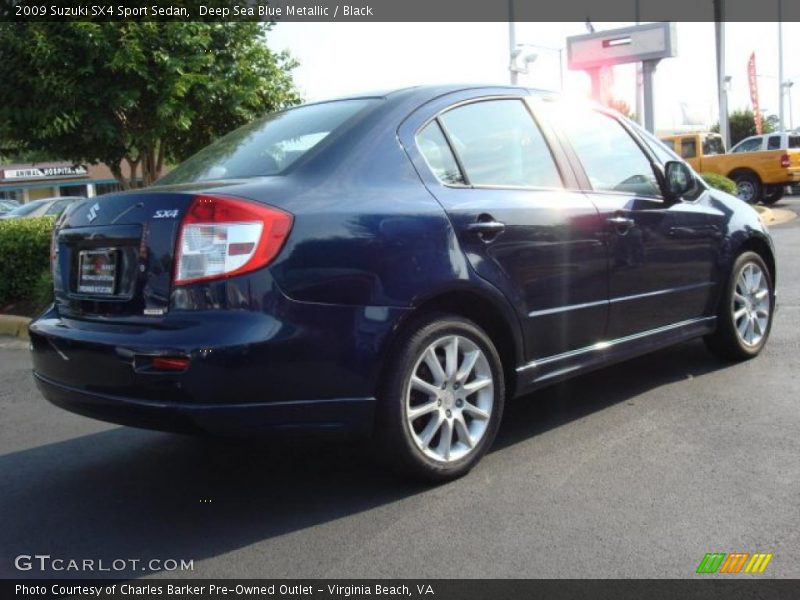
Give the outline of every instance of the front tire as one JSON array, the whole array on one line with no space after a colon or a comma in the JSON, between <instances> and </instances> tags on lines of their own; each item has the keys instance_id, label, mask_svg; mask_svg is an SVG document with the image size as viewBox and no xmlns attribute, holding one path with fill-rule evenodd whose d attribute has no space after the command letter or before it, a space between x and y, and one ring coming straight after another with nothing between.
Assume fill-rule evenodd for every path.
<instances>
[{"instance_id":1,"label":"front tire","mask_svg":"<svg viewBox=\"0 0 800 600\"><path fill-rule=\"evenodd\" d=\"M503 412L505 390L502 365L496 349L487 334L473 322L457 316L442 314L433 314L413 322L390 357L380 395L377 435L384 454L401 472L416 478L438 482L452 480L465 474L476 465L491 445L496 435Z\"/></svg>"},{"instance_id":2,"label":"front tire","mask_svg":"<svg viewBox=\"0 0 800 600\"><path fill-rule=\"evenodd\" d=\"M717 330L705 338L708 348L714 353L723 358L733 360L745 360L757 356L766 344L771 328L774 309L774 294L773 285L769 270L759 254L748 251L741 254L735 261L717 313Z\"/></svg>"}]
</instances>

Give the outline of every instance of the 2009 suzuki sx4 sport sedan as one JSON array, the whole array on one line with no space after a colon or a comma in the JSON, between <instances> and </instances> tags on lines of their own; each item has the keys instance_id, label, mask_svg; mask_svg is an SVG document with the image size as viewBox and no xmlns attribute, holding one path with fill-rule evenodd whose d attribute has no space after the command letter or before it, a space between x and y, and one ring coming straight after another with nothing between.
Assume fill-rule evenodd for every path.
<instances>
[{"instance_id":1,"label":"2009 suzuki sx4 sport sedan","mask_svg":"<svg viewBox=\"0 0 800 600\"><path fill-rule=\"evenodd\" d=\"M468 472L489 448L497 431L505 401L567 377L692 338L703 337L713 352L733 360L757 356L768 338L774 307L775 260L772 240L753 209L734 197L707 187L683 162L643 129L598 106L574 104L520 87L419 87L302 106L268 116L227 135L171 171L152 188L88 199L72 206L57 223L51 250L56 302L30 325L35 379L52 403L75 412L116 423L172 431L199 431L222 435L267 435L281 431L331 431L370 435L396 464L415 475L441 481Z\"/></svg>"}]
</instances>

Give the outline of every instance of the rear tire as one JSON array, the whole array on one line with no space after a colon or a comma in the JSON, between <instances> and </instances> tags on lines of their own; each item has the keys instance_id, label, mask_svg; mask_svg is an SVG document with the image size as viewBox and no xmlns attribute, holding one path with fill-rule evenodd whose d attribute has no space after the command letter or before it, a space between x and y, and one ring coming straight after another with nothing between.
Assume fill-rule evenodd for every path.
<instances>
[{"instance_id":1,"label":"rear tire","mask_svg":"<svg viewBox=\"0 0 800 600\"><path fill-rule=\"evenodd\" d=\"M756 204L761 200L763 192L763 186L758 176L753 173L746 172L737 174L731 177L737 185L736 195L748 204Z\"/></svg>"},{"instance_id":2,"label":"rear tire","mask_svg":"<svg viewBox=\"0 0 800 600\"><path fill-rule=\"evenodd\" d=\"M703 339L710 351L722 358L732 360L745 360L757 356L765 345L770 333L774 311L774 294L773 285L769 270L761 256L754 252L746 251L735 260L717 312L717 330Z\"/></svg>"},{"instance_id":3,"label":"rear tire","mask_svg":"<svg viewBox=\"0 0 800 600\"><path fill-rule=\"evenodd\" d=\"M785 186L767 186L762 199L762 203L765 205L770 206L778 202L784 197L785 193Z\"/></svg>"},{"instance_id":4,"label":"rear tire","mask_svg":"<svg viewBox=\"0 0 800 600\"><path fill-rule=\"evenodd\" d=\"M411 323L390 356L378 400L379 404L376 440L385 458L402 473L420 479L436 482L452 480L469 472L479 461L491 445L496 435L503 412L505 389L502 365L497 351L488 335L473 322L458 316L437 313L425 316Z\"/></svg>"}]
</instances>

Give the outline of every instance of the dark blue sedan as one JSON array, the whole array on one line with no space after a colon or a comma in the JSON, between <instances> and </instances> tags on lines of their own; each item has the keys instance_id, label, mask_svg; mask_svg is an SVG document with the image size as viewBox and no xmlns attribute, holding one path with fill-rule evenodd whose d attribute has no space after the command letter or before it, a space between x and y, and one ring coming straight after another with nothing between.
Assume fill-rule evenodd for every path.
<instances>
[{"instance_id":1,"label":"dark blue sedan","mask_svg":"<svg viewBox=\"0 0 800 600\"><path fill-rule=\"evenodd\" d=\"M598 106L569 104L545 94L520 88L447 86L415 88L301 106L271 115L227 135L175 169L152 188L77 202L59 219L52 244L55 303L30 326L36 382L49 401L70 411L117 423L173 431L268 435L281 431L346 432L373 436L393 463L418 476L441 480L465 474L492 445L506 401L562 379L692 338L703 337L712 351L733 360L757 356L768 338L774 310L775 256L770 236L753 209L734 197L707 187L683 162L643 129Z\"/></svg>"}]
</instances>

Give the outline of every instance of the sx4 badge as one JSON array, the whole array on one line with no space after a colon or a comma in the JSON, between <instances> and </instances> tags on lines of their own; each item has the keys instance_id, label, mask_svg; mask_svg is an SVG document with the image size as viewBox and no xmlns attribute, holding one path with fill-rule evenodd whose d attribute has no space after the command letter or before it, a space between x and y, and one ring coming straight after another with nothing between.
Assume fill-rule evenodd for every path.
<instances>
[{"instance_id":1,"label":"sx4 badge","mask_svg":"<svg viewBox=\"0 0 800 600\"><path fill-rule=\"evenodd\" d=\"M153 214L152 218L154 219L177 218L179 210L158 210Z\"/></svg>"}]
</instances>

